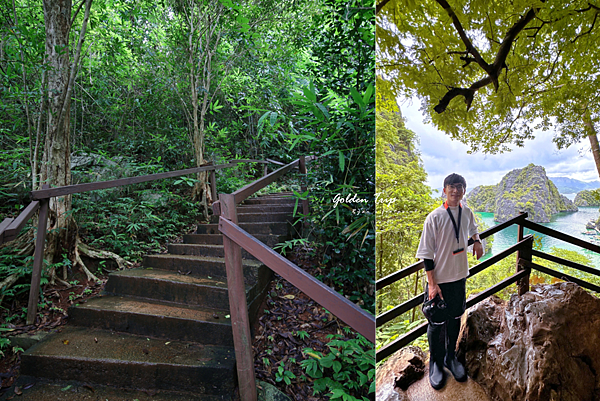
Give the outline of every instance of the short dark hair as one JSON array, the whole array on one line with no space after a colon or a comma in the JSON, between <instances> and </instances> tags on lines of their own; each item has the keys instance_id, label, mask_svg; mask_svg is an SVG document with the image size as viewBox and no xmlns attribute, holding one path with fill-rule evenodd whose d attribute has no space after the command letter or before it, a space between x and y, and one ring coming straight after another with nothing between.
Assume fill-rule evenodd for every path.
<instances>
[{"instance_id":1,"label":"short dark hair","mask_svg":"<svg viewBox=\"0 0 600 401\"><path fill-rule=\"evenodd\" d=\"M457 184L458 183L462 184L465 189L467 186L466 181L464 177L458 174L454 173L452 173L445 178L444 183L444 188L448 186L449 185Z\"/></svg>"}]
</instances>

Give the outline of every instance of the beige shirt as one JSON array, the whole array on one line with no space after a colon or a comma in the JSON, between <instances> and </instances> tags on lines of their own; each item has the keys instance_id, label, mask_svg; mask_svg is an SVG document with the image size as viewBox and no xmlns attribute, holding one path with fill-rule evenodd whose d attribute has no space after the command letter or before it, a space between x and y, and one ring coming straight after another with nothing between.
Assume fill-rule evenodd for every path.
<instances>
[{"instance_id":1,"label":"beige shirt","mask_svg":"<svg viewBox=\"0 0 600 401\"><path fill-rule=\"evenodd\" d=\"M456 281L468 276L467 242L470 237L477 233L477 226L473 212L463 204L458 243L457 241L453 224L444 205L441 205L428 215L424 224L424 228L416 255L420 259L434 259L434 278L438 284ZM458 225L458 207L449 207L453 215L455 221ZM465 249L456 255L453 251L461 248Z\"/></svg>"}]
</instances>

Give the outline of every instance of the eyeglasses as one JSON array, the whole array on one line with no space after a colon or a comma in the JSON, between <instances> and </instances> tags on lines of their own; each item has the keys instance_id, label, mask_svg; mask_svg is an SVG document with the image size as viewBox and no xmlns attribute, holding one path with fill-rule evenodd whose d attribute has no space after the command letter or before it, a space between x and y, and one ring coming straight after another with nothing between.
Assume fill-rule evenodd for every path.
<instances>
[{"instance_id":1,"label":"eyeglasses","mask_svg":"<svg viewBox=\"0 0 600 401\"><path fill-rule=\"evenodd\" d=\"M451 184L447 187L451 190L455 190L460 192L464 191L465 187L461 184Z\"/></svg>"}]
</instances>

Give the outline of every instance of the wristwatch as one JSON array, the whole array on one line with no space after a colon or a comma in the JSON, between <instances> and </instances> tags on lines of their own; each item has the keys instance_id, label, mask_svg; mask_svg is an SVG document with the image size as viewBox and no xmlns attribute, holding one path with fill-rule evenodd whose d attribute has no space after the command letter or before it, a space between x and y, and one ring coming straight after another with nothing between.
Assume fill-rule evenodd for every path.
<instances>
[{"instance_id":1,"label":"wristwatch","mask_svg":"<svg viewBox=\"0 0 600 401\"><path fill-rule=\"evenodd\" d=\"M480 243L482 242L478 239L475 239L474 242L475 244L475 242Z\"/></svg>"}]
</instances>

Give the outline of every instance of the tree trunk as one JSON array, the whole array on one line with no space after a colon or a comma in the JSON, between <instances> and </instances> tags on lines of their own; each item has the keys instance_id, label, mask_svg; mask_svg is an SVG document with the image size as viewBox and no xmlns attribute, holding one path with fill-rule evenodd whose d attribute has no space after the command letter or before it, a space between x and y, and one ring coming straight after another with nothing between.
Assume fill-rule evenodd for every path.
<instances>
[{"instance_id":1,"label":"tree trunk","mask_svg":"<svg viewBox=\"0 0 600 401\"><path fill-rule=\"evenodd\" d=\"M72 0L44 0L43 4L46 38L46 62L48 66L46 73L47 97L46 133L41 170L41 181L39 185L46 183L54 187L71 185L70 107L72 90L81 53L81 48L85 34L92 0L85 0L85 15L82 23L77 47L73 52L73 63L70 59L69 35L72 24L76 17L72 15ZM71 215L71 196L50 198L50 210L48 239L45 257L51 264L74 248L76 235L68 231L73 222ZM52 269L49 273L52 281L56 278ZM62 277L66 279L66 269ZM80 4L77 14L84 3Z\"/></svg>"},{"instance_id":2,"label":"tree trunk","mask_svg":"<svg viewBox=\"0 0 600 401\"><path fill-rule=\"evenodd\" d=\"M211 92L213 60L221 37L219 22L223 12L223 4L213 3L207 7L203 7L191 4L186 15L188 26L188 56L190 84L190 95L192 104L191 121L192 125L191 129L192 143L197 167L205 165L204 152L204 141L206 118L210 103L215 91ZM197 174L197 181L194 186L192 194L193 199L200 202L205 219L208 219L208 205L213 201L208 181L208 172L201 172Z\"/></svg>"},{"instance_id":3,"label":"tree trunk","mask_svg":"<svg viewBox=\"0 0 600 401\"><path fill-rule=\"evenodd\" d=\"M66 96L71 68L69 57L69 38L71 11L72 5L70 0L44 0L44 14L46 34L46 57L48 65L47 78L48 98L47 128L42 170L42 182L49 184L53 187L71 185L69 128L70 100ZM69 228L72 219L68 213L71 209L71 196L50 198L51 216L50 220L46 256L50 263L54 262L56 257L61 255L68 246Z\"/></svg>"},{"instance_id":4,"label":"tree trunk","mask_svg":"<svg viewBox=\"0 0 600 401\"><path fill-rule=\"evenodd\" d=\"M600 148L598 140L596 131L590 116L587 112L584 117L584 124L586 128L587 134L589 138L591 146L591 150L594 158L595 164L600 178Z\"/></svg>"}]
</instances>

